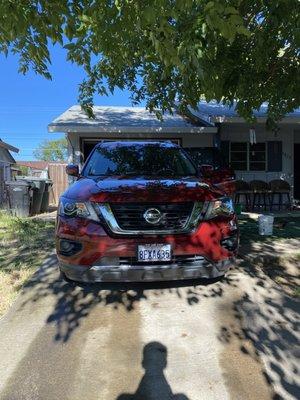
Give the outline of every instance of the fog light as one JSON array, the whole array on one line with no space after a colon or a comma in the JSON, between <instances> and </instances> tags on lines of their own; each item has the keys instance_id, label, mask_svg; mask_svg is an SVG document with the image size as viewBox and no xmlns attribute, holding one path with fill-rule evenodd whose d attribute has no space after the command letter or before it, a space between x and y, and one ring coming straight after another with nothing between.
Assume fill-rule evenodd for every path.
<instances>
[{"instance_id":1,"label":"fog light","mask_svg":"<svg viewBox=\"0 0 300 400\"><path fill-rule=\"evenodd\" d=\"M73 243L68 241L62 240L60 243L60 250L66 252L68 252L72 250L74 246Z\"/></svg>"},{"instance_id":2,"label":"fog light","mask_svg":"<svg viewBox=\"0 0 300 400\"><path fill-rule=\"evenodd\" d=\"M222 247L226 248L228 251L232 252L236 250L238 246L238 240L237 236L233 236L225 238L220 242Z\"/></svg>"},{"instance_id":3,"label":"fog light","mask_svg":"<svg viewBox=\"0 0 300 400\"><path fill-rule=\"evenodd\" d=\"M62 239L59 243L59 254L63 255L64 256L71 256L79 252L82 248L82 244L78 242Z\"/></svg>"}]
</instances>

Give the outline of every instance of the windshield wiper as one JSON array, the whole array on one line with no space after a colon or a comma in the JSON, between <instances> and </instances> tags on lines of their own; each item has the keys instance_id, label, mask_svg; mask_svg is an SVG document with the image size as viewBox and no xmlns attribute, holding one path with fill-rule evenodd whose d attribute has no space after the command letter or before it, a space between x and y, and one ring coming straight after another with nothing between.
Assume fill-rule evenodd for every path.
<instances>
[{"instance_id":1,"label":"windshield wiper","mask_svg":"<svg viewBox=\"0 0 300 400\"><path fill-rule=\"evenodd\" d=\"M133 171L131 172L126 172L121 175L128 176L132 176L147 175L153 175L148 172L150 171Z\"/></svg>"}]
</instances>

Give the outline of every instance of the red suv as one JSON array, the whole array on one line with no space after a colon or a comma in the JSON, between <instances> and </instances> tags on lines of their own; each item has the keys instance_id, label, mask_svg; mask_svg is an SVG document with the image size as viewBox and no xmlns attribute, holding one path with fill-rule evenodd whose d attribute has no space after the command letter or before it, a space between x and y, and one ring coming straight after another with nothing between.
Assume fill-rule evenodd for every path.
<instances>
[{"instance_id":1,"label":"red suv","mask_svg":"<svg viewBox=\"0 0 300 400\"><path fill-rule=\"evenodd\" d=\"M195 164L199 169L200 174L201 172L202 179L208 183L211 183L223 190L225 194L232 195L235 191L235 175L234 171L226 162L220 150L214 147L190 147L185 149Z\"/></svg>"},{"instance_id":2,"label":"red suv","mask_svg":"<svg viewBox=\"0 0 300 400\"><path fill-rule=\"evenodd\" d=\"M152 281L203 278L215 278L223 275L234 261L239 241L237 223L231 198L225 195L220 188L202 181L201 174L187 154L180 146L167 142L102 142L96 146L86 162L80 175L77 165L69 165L66 172L79 178L61 197L59 207L56 231L57 252L61 271L65 278L77 281Z\"/></svg>"}]
</instances>

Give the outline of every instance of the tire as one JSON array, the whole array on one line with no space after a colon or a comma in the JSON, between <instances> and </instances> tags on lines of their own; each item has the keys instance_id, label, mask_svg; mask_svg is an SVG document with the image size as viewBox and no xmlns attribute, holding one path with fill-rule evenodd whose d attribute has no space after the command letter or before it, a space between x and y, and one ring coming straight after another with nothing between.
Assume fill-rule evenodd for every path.
<instances>
[{"instance_id":1,"label":"tire","mask_svg":"<svg viewBox=\"0 0 300 400\"><path fill-rule=\"evenodd\" d=\"M65 273L60 270L60 279L74 286L75 284L76 286L76 282L67 277Z\"/></svg>"},{"instance_id":2,"label":"tire","mask_svg":"<svg viewBox=\"0 0 300 400\"><path fill-rule=\"evenodd\" d=\"M223 282L221 281L225 278L225 274L221 275L217 277L213 278L208 278L208 284L212 284L220 282Z\"/></svg>"}]
</instances>

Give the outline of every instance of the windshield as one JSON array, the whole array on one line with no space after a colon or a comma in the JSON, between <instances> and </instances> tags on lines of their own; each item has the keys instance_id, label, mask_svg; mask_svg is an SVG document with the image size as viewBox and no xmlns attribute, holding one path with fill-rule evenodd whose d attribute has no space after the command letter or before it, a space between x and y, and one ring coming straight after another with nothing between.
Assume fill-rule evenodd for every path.
<instances>
[{"instance_id":1,"label":"windshield","mask_svg":"<svg viewBox=\"0 0 300 400\"><path fill-rule=\"evenodd\" d=\"M134 175L158 176L166 177L170 176L177 177L196 175L197 171L190 160L180 148L172 147L168 147L157 145L140 145L118 145L116 146L106 145L96 148L84 169L83 175L88 176Z\"/></svg>"}]
</instances>

